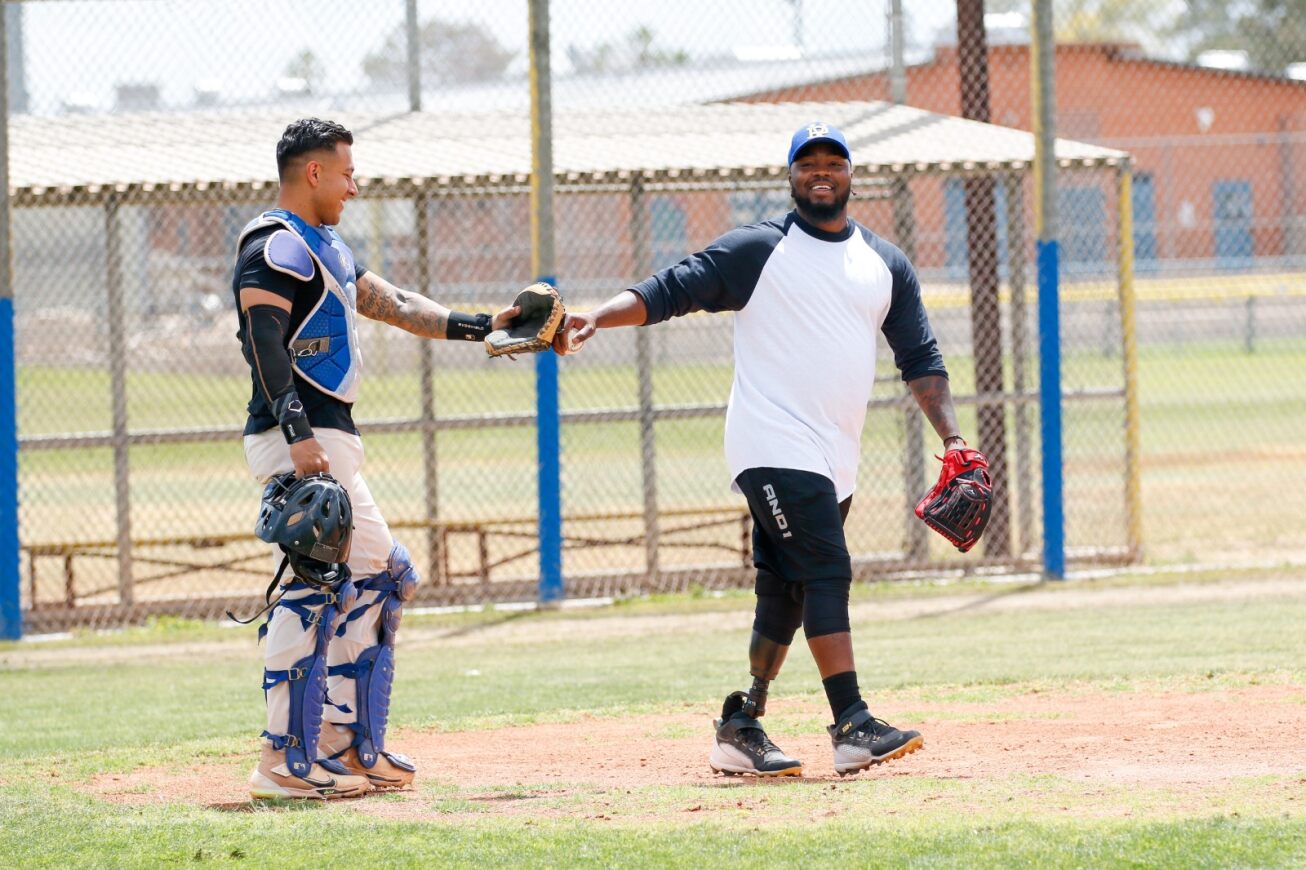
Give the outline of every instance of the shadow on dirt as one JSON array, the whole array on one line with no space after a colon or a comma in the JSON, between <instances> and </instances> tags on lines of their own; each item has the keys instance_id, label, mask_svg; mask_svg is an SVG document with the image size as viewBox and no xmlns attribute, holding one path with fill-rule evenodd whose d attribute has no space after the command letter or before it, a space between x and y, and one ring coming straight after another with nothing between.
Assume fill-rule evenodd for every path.
<instances>
[{"instance_id":1,"label":"shadow on dirt","mask_svg":"<svg viewBox=\"0 0 1306 870\"><path fill-rule=\"evenodd\" d=\"M445 639L469 636L484 631L496 628L503 625L535 614L535 610L519 610L499 614L494 617L471 624L438 632L435 637L439 639Z\"/></svg>"},{"instance_id":2,"label":"shadow on dirt","mask_svg":"<svg viewBox=\"0 0 1306 870\"><path fill-rule=\"evenodd\" d=\"M993 602L1041 590L1049 587L1048 581L1039 580L1034 582L1016 585L974 598L959 605L922 613L910 619L919 620L931 619L971 611L980 610Z\"/></svg>"},{"instance_id":3,"label":"shadow on dirt","mask_svg":"<svg viewBox=\"0 0 1306 870\"><path fill-rule=\"evenodd\" d=\"M266 812L290 813L295 812L317 812L322 810L328 802L324 800L290 799L246 799L248 800L219 802L205 804L206 808L222 812L238 814L248 814Z\"/></svg>"}]
</instances>

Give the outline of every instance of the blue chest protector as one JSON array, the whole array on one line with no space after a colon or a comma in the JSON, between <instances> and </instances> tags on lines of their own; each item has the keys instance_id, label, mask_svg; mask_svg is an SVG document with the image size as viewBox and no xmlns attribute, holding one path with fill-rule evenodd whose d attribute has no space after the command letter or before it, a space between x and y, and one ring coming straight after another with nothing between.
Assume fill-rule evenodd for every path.
<instances>
[{"instance_id":1,"label":"blue chest protector","mask_svg":"<svg viewBox=\"0 0 1306 870\"><path fill-rule=\"evenodd\" d=\"M294 368L300 376L322 392L348 403L356 401L361 364L355 321L357 301L356 266L351 250L334 230L328 227L314 227L289 211L274 209L262 214L242 230L238 247L253 230L272 225L285 227L269 235L262 254L270 268L304 282L312 281L314 274L322 274L323 290L307 317L289 338L288 347Z\"/></svg>"}]
</instances>

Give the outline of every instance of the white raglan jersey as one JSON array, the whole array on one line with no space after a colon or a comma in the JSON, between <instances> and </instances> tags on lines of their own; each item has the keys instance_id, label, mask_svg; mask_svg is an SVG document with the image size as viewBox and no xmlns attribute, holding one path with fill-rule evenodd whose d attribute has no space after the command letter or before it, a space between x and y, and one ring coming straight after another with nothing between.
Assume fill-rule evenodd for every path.
<instances>
[{"instance_id":1,"label":"white raglan jersey","mask_svg":"<svg viewBox=\"0 0 1306 870\"><path fill-rule=\"evenodd\" d=\"M874 380L878 336L884 335L904 380L947 374L922 303L919 284L912 265L901 251L854 221L840 234L821 231L791 211L785 217L734 229L697 253L630 288L646 304L646 326L695 311L734 311L734 378L726 417L725 449L732 480L749 467L774 467L814 472L833 480L840 502L855 490L863 424Z\"/></svg>"}]
</instances>

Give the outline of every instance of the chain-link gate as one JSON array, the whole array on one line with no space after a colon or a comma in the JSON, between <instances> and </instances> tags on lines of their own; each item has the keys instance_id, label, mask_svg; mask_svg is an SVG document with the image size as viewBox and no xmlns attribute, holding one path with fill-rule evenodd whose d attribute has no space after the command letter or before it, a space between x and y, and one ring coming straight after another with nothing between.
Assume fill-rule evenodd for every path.
<instances>
[{"instance_id":1,"label":"chain-link gate","mask_svg":"<svg viewBox=\"0 0 1306 870\"><path fill-rule=\"evenodd\" d=\"M23 606L29 630L117 623L163 612L208 618L261 593L270 557L249 533L259 492L245 470L238 437L250 383L236 343L230 272L239 227L276 198L272 146L288 120L316 113L351 127L363 196L348 205L340 231L371 270L461 310L498 310L531 275L526 2L501 0L455 14L434 3L95 2L7 3ZM558 284L570 306L585 308L708 243L723 231L791 208L780 156L792 129L820 116L848 132L858 170L851 215L903 248L916 264L968 433L996 461L1001 512L983 553L957 558L906 510L934 476L934 437L882 357L848 533L860 577L895 571L1037 568L1042 537L1036 298L1032 204L1028 26L1020 3L987 20L986 87L991 128L956 126L979 81L962 75L954 3L910 4L900 46L889 35L895 2L841 6L837 28L820 0L724 4L710 22L688 6L551 2ZM1282 453L1306 423L1306 288L1302 276L1306 84L1275 69L1222 69L1065 31L1056 52L1058 134L1095 146L1067 144L1059 177L1066 538L1071 564L1145 558L1166 564L1238 557L1299 558L1303 531L1265 523L1261 504L1306 465ZM745 582L748 562L747 508L729 490L720 442L731 367L729 315L692 315L652 329L606 333L581 355L561 360L563 558L568 595L615 594ZM362 332L366 379L357 411L368 452L366 474L382 508L425 572L422 601L450 604L533 597L538 579L534 373L528 362L487 361L472 347L424 341L369 322ZM982 131L1014 128L993 154Z\"/></svg>"}]
</instances>

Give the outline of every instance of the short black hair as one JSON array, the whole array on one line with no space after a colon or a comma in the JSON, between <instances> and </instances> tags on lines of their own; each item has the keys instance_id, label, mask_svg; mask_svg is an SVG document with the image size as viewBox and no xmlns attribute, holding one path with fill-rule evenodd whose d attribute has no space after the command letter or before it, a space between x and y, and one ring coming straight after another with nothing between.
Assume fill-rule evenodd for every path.
<instances>
[{"instance_id":1,"label":"short black hair","mask_svg":"<svg viewBox=\"0 0 1306 870\"><path fill-rule=\"evenodd\" d=\"M317 118L307 118L293 121L284 131L276 149L277 164L279 178L284 179L290 162L301 155L317 150L334 150L339 142L353 145L353 135L348 129L337 123Z\"/></svg>"}]
</instances>

